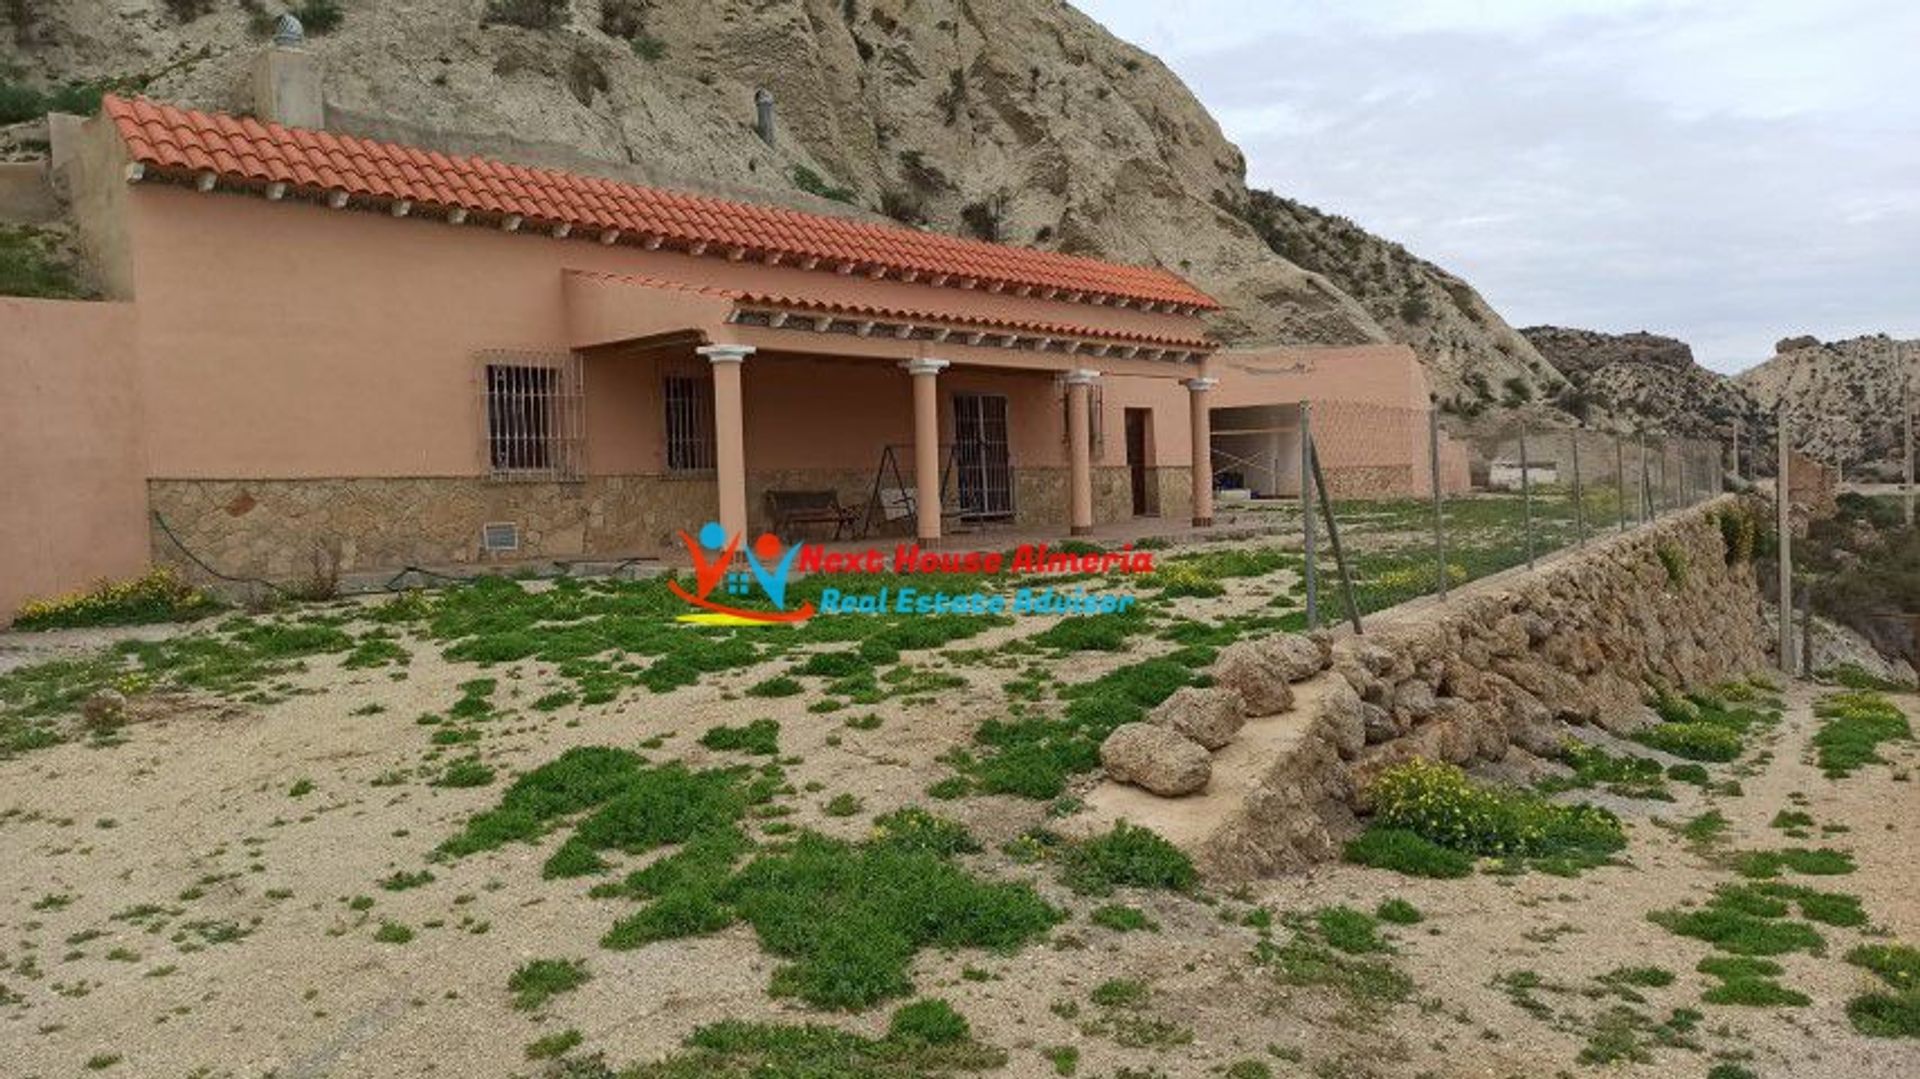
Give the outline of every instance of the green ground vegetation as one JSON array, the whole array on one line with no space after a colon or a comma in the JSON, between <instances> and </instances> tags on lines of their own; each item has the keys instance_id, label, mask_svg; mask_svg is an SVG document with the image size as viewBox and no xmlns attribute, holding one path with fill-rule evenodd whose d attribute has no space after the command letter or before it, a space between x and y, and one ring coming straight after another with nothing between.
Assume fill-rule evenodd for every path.
<instances>
[{"instance_id":1,"label":"green ground vegetation","mask_svg":"<svg viewBox=\"0 0 1920 1079\"><path fill-rule=\"evenodd\" d=\"M440 848L444 857L459 857L512 842L537 840L558 827L573 830L548 858L543 873L549 877L606 876L611 855L639 856L674 848L618 880L604 882L592 894L638 901L644 905L614 923L601 942L614 950L709 933L741 921L752 926L766 950L789 961L774 976L772 990L825 1008L860 1009L912 990L906 970L915 952L928 947L1017 950L1065 917L1025 885L988 882L972 875L953 860L974 845L962 827L915 809L878 817L872 837L855 844L804 831L758 848L738 827L750 806L768 803L784 787L777 766L690 771L677 763L654 766L628 750L582 746L522 776L509 787L497 808L478 814Z\"/></svg>"},{"instance_id":2,"label":"green ground vegetation","mask_svg":"<svg viewBox=\"0 0 1920 1079\"><path fill-rule=\"evenodd\" d=\"M1821 723L1813 738L1817 762L1829 779L1845 778L1866 765L1887 763L1878 753L1880 745L1890 741L1912 739L1911 726L1904 712L1885 695L1871 690L1855 690L1821 697L1815 704L1814 711Z\"/></svg>"},{"instance_id":3,"label":"green ground vegetation","mask_svg":"<svg viewBox=\"0 0 1920 1079\"><path fill-rule=\"evenodd\" d=\"M972 1036L968 1022L942 1000L920 1000L897 1008L884 1036L871 1039L823 1025L777 1025L727 1021L702 1027L686 1040L686 1050L659 1062L636 1066L618 1073L619 1079L758 1079L781 1076L851 1079L901 1079L997 1069L1007 1062L1006 1052L979 1043Z\"/></svg>"},{"instance_id":4,"label":"green ground vegetation","mask_svg":"<svg viewBox=\"0 0 1920 1079\"><path fill-rule=\"evenodd\" d=\"M40 630L102 626L114 626L189 621L217 612L224 606L212 597L186 583L169 568L156 568L142 575L122 581L105 582L67 596L28 601L13 618L14 629Z\"/></svg>"},{"instance_id":5,"label":"green ground vegetation","mask_svg":"<svg viewBox=\"0 0 1920 1079\"><path fill-rule=\"evenodd\" d=\"M1846 1011L1855 1029L1870 1036L1885 1037L1920 1038L1920 950L1903 943L1862 945L1847 952L1846 961L1871 973L1881 984L1881 988L1857 995L1848 1001Z\"/></svg>"},{"instance_id":6,"label":"green ground vegetation","mask_svg":"<svg viewBox=\"0 0 1920 1079\"><path fill-rule=\"evenodd\" d=\"M1652 702L1661 722L1635 732L1633 737L1644 745L1688 760L1723 763L1737 759L1745 749L1748 736L1777 722L1779 711L1778 703L1759 695L1746 685L1738 683L1718 687L1712 691L1679 696L1661 691Z\"/></svg>"},{"instance_id":7,"label":"green ground vegetation","mask_svg":"<svg viewBox=\"0 0 1920 1079\"><path fill-rule=\"evenodd\" d=\"M1576 741L1568 741L1560 758L1571 770L1571 775L1550 777L1536 784L1536 789L1547 794L1570 790L1598 788L1622 797L1654 800L1671 801L1665 769L1655 760L1633 754L1612 755L1603 749Z\"/></svg>"},{"instance_id":8,"label":"green ground vegetation","mask_svg":"<svg viewBox=\"0 0 1920 1079\"><path fill-rule=\"evenodd\" d=\"M1625 832L1615 815L1593 806L1556 804L1533 792L1476 783L1454 766L1423 760L1413 760L1385 769L1370 788L1375 812L1369 831L1347 849L1349 859L1424 876L1463 875L1461 859L1498 857L1514 868L1532 868L1559 874L1571 874L1609 861L1626 843Z\"/></svg>"}]
</instances>

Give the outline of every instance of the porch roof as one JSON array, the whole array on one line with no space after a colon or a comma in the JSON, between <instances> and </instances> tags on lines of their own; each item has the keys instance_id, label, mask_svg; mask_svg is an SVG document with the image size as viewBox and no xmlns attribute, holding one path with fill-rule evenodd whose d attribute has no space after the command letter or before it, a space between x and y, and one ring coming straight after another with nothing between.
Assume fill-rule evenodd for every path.
<instances>
[{"instance_id":1,"label":"porch roof","mask_svg":"<svg viewBox=\"0 0 1920 1079\"><path fill-rule=\"evenodd\" d=\"M779 293L684 283L654 276L568 269L564 274L571 346L588 347L624 340L692 333L711 339L728 333L728 327L798 330L901 343L903 353L916 352L926 342L1023 351L1181 363L1198 362L1217 346L1206 337L1028 319L995 312L989 303L945 303L916 307L870 304L827 296ZM645 290L647 303L633 303L634 290Z\"/></svg>"},{"instance_id":2,"label":"porch roof","mask_svg":"<svg viewBox=\"0 0 1920 1079\"><path fill-rule=\"evenodd\" d=\"M661 189L558 170L521 166L474 156L453 156L414 147L107 95L102 107L131 154L130 178L138 179L146 169L195 181L206 191L219 187L267 194L268 198L305 197L340 207L381 208L393 213L428 213L458 221L473 213L517 229L523 224L548 233L637 246L884 277L931 286L1002 290L1056 300L1187 314L1219 308L1218 303L1171 271L1002 245L900 227Z\"/></svg>"}]
</instances>

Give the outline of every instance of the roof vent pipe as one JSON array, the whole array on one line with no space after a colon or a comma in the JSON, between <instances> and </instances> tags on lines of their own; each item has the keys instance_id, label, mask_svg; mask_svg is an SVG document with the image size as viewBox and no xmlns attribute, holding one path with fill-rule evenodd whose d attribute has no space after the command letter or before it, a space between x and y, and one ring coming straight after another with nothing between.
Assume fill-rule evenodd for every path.
<instances>
[{"instance_id":1,"label":"roof vent pipe","mask_svg":"<svg viewBox=\"0 0 1920 1079\"><path fill-rule=\"evenodd\" d=\"M755 91L755 105L756 109L755 130L761 140L771 147L775 142L774 125L774 101L772 93L766 89L762 88Z\"/></svg>"},{"instance_id":2,"label":"roof vent pipe","mask_svg":"<svg viewBox=\"0 0 1920 1079\"><path fill-rule=\"evenodd\" d=\"M260 120L297 128L324 129L326 116L323 72L319 57L306 49L304 29L298 18L290 14L282 14L276 24L272 40L254 59L252 67L253 110Z\"/></svg>"}]
</instances>

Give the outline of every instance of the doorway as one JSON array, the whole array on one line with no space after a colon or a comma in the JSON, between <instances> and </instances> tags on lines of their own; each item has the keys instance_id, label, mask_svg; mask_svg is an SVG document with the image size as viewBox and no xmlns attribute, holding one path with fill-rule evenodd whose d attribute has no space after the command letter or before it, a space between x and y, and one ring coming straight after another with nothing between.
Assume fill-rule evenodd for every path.
<instances>
[{"instance_id":1,"label":"doorway","mask_svg":"<svg viewBox=\"0 0 1920 1079\"><path fill-rule=\"evenodd\" d=\"M956 393L954 397L954 461L960 518L970 520L1010 517L1013 513L1013 499L1008 440L1007 400L1002 394Z\"/></svg>"},{"instance_id":2,"label":"doorway","mask_svg":"<svg viewBox=\"0 0 1920 1079\"><path fill-rule=\"evenodd\" d=\"M1123 410L1126 464L1129 476L1131 496L1131 511L1134 516L1152 516L1158 513L1157 499L1150 462L1153 455L1152 410L1144 408L1127 408Z\"/></svg>"}]
</instances>

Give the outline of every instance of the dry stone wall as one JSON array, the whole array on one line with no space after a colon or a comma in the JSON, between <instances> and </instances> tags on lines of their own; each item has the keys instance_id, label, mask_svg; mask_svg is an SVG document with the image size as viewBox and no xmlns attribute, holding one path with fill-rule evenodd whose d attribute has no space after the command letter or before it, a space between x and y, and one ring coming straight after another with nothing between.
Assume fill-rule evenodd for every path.
<instances>
[{"instance_id":1,"label":"dry stone wall","mask_svg":"<svg viewBox=\"0 0 1920 1079\"><path fill-rule=\"evenodd\" d=\"M1634 531L1600 541L1531 572L1515 571L1456 592L1450 600L1403 608L1373 620L1364 636L1334 641L1327 673L1295 684L1297 723L1217 821L1206 822L1191 853L1218 880L1261 876L1332 858L1367 808L1367 787L1382 768L1418 756L1464 765L1500 759L1514 746L1541 754L1558 752L1574 723L1627 731L1652 719L1644 701L1649 685L1695 689L1768 667L1761 603L1752 563L1730 555L1718 518L1742 509L1730 495ZM1279 671L1280 649L1254 641ZM1245 678L1244 671L1215 672L1219 685Z\"/></svg>"}]
</instances>

